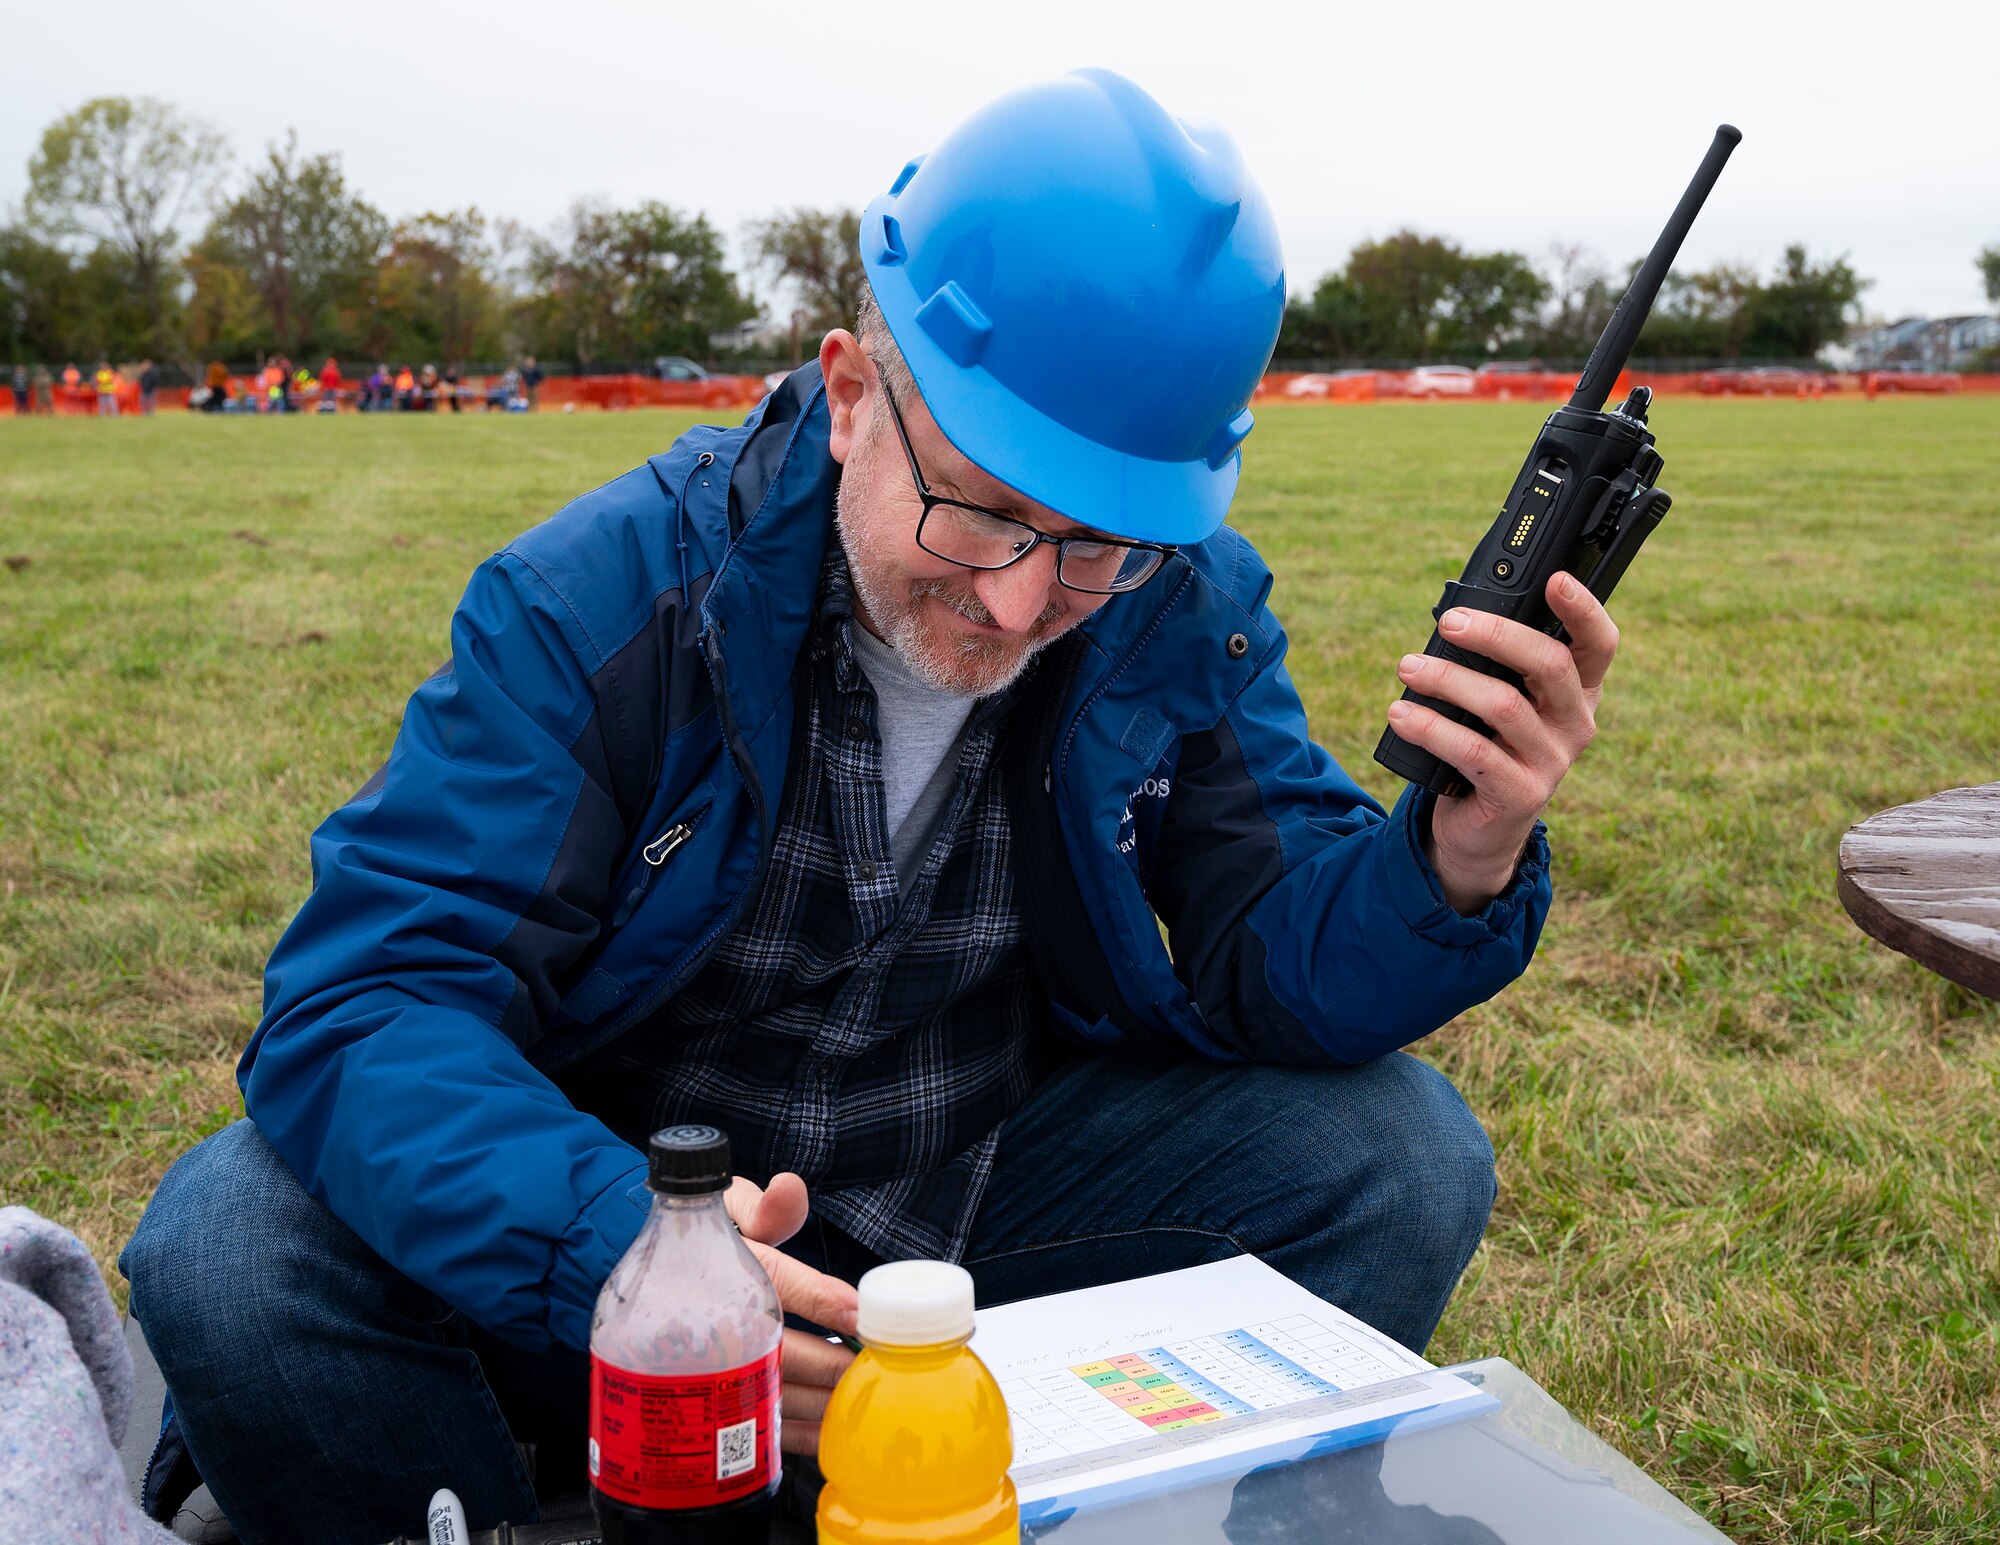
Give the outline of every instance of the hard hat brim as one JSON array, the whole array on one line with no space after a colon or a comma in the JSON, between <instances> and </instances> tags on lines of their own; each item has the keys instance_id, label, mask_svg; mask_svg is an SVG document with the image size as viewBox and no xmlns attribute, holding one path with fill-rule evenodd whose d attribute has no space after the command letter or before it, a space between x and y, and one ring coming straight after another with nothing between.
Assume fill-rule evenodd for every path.
<instances>
[{"instance_id":1,"label":"hard hat brim","mask_svg":"<svg viewBox=\"0 0 2000 1545\"><path fill-rule=\"evenodd\" d=\"M1222 525L1240 477L1241 451L1233 450L1218 468L1204 460L1164 461L1132 456L1083 437L1018 398L978 364L960 365L916 319L925 299L914 292L906 265L891 251L884 234L884 217L895 207L893 194L871 202L861 219L861 254L879 309L936 423L953 446L977 467L1033 501L1078 524L1124 539L1182 546L1205 540Z\"/></svg>"}]
</instances>

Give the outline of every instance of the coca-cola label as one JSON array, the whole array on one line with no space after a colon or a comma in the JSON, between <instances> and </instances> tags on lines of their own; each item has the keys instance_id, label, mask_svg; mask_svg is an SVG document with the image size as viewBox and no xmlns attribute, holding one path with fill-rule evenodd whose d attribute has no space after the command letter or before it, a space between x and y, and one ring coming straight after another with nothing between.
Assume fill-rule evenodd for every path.
<instances>
[{"instance_id":1,"label":"coca-cola label","mask_svg":"<svg viewBox=\"0 0 2000 1545\"><path fill-rule=\"evenodd\" d=\"M779 1472L781 1379L777 1348L761 1360L722 1373L664 1376L638 1373L615 1366L592 1354L588 1461L592 1485L614 1499L639 1507L682 1509L717 1505L753 1495L771 1486Z\"/></svg>"}]
</instances>

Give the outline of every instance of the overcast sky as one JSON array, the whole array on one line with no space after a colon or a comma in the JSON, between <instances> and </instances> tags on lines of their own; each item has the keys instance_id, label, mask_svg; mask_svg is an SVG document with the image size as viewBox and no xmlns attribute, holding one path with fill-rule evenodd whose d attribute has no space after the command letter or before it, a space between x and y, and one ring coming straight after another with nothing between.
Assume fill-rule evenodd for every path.
<instances>
[{"instance_id":1,"label":"overcast sky","mask_svg":"<svg viewBox=\"0 0 2000 1545\"><path fill-rule=\"evenodd\" d=\"M1746 137L1683 252L1683 265L1742 258L1768 270L1792 240L1874 278L1863 304L1886 316L1987 311L1972 258L2000 236L2000 123L1993 106L2000 6L1988 1L1781 5L1766 0L1443 4L1039 0L971 7L883 0L862 4L503 0L477 5L95 0L71 7L12 0L0 39L0 207L19 201L28 158L48 121L97 94L158 95L224 129L242 162L292 127L305 151L338 150L352 185L391 215L468 205L542 225L580 193L706 211L733 240L745 219L790 204L861 206L981 101L1082 64L1128 73L1179 116L1216 120L1235 134L1274 207L1296 294L1360 241L1404 226L1541 257L1556 240L1586 243L1616 268L1648 247L1721 120L1735 121Z\"/></svg>"}]
</instances>

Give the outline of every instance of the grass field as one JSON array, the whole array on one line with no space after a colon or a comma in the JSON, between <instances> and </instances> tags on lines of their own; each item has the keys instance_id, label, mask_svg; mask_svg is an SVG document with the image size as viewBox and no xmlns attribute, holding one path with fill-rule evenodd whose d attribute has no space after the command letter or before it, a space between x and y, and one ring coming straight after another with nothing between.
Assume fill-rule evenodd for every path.
<instances>
[{"instance_id":1,"label":"grass field","mask_svg":"<svg viewBox=\"0 0 2000 1545\"><path fill-rule=\"evenodd\" d=\"M1677 505L1613 605L1627 639L1604 698L1600 737L1551 809L1557 904L1537 960L1520 984L1424 1043L1490 1128L1501 1160L1499 1209L1432 1356L1505 1355L1739 1540L1975 1541L2000 1530L2000 1013L1861 937L1834 900L1835 847L1846 826L1883 807L2000 775L2000 398L1929 401L1665 401L1655 413ZM83 1232L108 1270L167 1162L238 1112L231 1067L258 1014L261 963L308 886L306 833L380 762L408 693L445 655L448 614L471 567L520 529L668 443L684 417L638 413L514 418L0 423L0 553L30 560L0 579L0 1200L33 1205ZM1396 790L1371 757L1401 651L1422 645L1429 608L1498 503L1540 416L1531 405L1262 410L1234 520L1269 556L1314 731L1378 799Z\"/></svg>"}]
</instances>

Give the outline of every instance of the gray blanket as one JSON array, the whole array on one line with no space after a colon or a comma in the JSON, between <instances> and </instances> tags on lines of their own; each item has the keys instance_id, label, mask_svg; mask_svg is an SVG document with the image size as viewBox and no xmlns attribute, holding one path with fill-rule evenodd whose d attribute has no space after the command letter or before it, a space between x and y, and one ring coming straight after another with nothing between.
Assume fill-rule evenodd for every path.
<instances>
[{"instance_id":1,"label":"gray blanket","mask_svg":"<svg viewBox=\"0 0 2000 1545\"><path fill-rule=\"evenodd\" d=\"M75 1235L24 1207L0 1207L0 1540L11 1542L103 1541L126 1545L172 1545L173 1535L146 1520L131 1499L116 1450L131 1415L133 1368L116 1312L90 1253Z\"/></svg>"}]
</instances>

